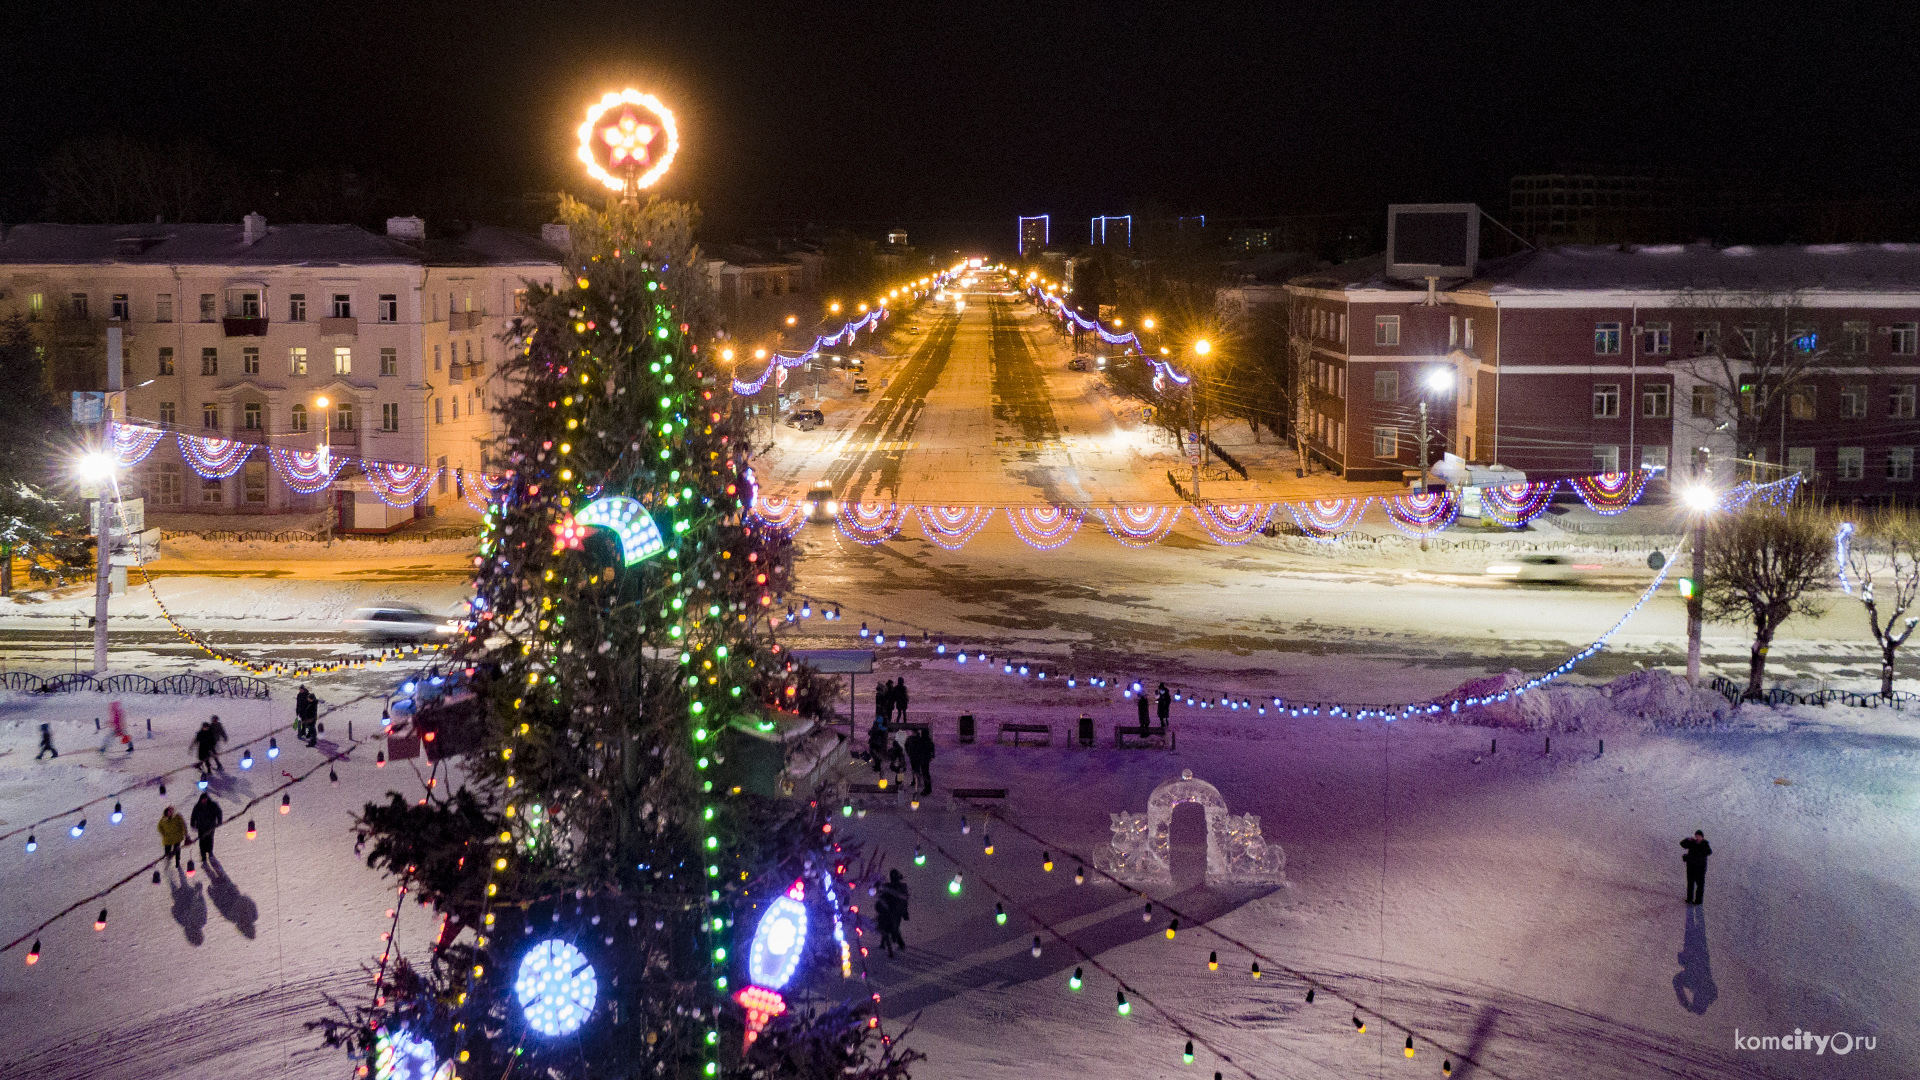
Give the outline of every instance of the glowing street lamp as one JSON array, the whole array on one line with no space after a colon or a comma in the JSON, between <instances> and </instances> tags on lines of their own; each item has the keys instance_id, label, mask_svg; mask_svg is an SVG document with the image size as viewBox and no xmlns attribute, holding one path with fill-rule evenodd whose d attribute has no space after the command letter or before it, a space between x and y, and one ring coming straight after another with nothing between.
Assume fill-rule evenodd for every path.
<instances>
[{"instance_id":1,"label":"glowing street lamp","mask_svg":"<svg viewBox=\"0 0 1920 1080\"><path fill-rule=\"evenodd\" d=\"M830 313L838 314L841 310L841 305L838 301L834 301L829 304Z\"/></svg>"},{"instance_id":2,"label":"glowing street lamp","mask_svg":"<svg viewBox=\"0 0 1920 1080\"><path fill-rule=\"evenodd\" d=\"M1692 518L1692 577L1681 579L1680 587L1687 604L1688 628L1687 677L1690 684L1698 685L1703 623L1702 590L1706 569L1708 516L1721 505L1720 497L1712 485L1711 450L1707 447L1699 447L1702 461L1694 483L1682 492L1682 498Z\"/></svg>"},{"instance_id":3,"label":"glowing street lamp","mask_svg":"<svg viewBox=\"0 0 1920 1080\"><path fill-rule=\"evenodd\" d=\"M1155 321L1152 317L1148 317L1143 320L1142 327L1151 332L1155 327Z\"/></svg>"},{"instance_id":4,"label":"glowing street lamp","mask_svg":"<svg viewBox=\"0 0 1920 1080\"><path fill-rule=\"evenodd\" d=\"M1420 491L1425 493L1428 483L1429 449L1428 408L1427 394L1423 394L1419 402L1420 432ZM1428 371L1422 379L1425 389L1431 394L1443 394L1453 390L1455 378L1451 368L1435 368Z\"/></svg>"},{"instance_id":5,"label":"glowing street lamp","mask_svg":"<svg viewBox=\"0 0 1920 1080\"><path fill-rule=\"evenodd\" d=\"M631 89L608 93L587 109L586 118L578 130L579 144L577 154L591 177L612 190L630 198L658 181L669 167L678 149L677 125L671 112L655 96Z\"/></svg>"}]
</instances>

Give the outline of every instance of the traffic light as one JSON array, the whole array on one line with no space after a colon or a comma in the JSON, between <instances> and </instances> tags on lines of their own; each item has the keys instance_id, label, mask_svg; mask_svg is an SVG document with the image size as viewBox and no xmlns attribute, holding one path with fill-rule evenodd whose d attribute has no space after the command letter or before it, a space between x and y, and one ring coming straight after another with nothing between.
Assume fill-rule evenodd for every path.
<instances>
[{"instance_id":1,"label":"traffic light","mask_svg":"<svg viewBox=\"0 0 1920 1080\"><path fill-rule=\"evenodd\" d=\"M1681 577L1676 580L1680 596L1685 599L1691 599L1695 593L1695 584L1692 578L1685 577Z\"/></svg>"}]
</instances>

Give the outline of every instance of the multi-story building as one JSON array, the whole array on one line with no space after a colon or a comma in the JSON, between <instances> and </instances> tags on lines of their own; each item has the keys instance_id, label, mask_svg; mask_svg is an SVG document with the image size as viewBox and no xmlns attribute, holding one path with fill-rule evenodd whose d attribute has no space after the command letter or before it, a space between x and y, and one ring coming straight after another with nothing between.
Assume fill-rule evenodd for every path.
<instances>
[{"instance_id":1,"label":"multi-story building","mask_svg":"<svg viewBox=\"0 0 1920 1080\"><path fill-rule=\"evenodd\" d=\"M489 399L499 393L505 334L531 283L558 280L565 227L548 226L542 239L476 226L457 239L427 239L420 218L390 218L386 236L345 225L270 225L256 214L241 223L116 226L20 225L0 230L0 312L24 315L40 340L103 351L107 325L122 328L127 420L178 432L305 450L325 442L333 455L441 467L440 478L423 506L459 499L452 470L483 470L494 426ZM187 468L171 439L142 464L140 480L151 512L268 513L336 507L341 527L382 527L396 520L349 468L329 494L303 495L289 488L260 451L233 477L206 481Z\"/></svg>"},{"instance_id":2,"label":"multi-story building","mask_svg":"<svg viewBox=\"0 0 1920 1080\"><path fill-rule=\"evenodd\" d=\"M1631 468L1689 471L1711 461L1724 481L1738 456L1750 459L1740 475L1800 469L1836 498L1909 500L1920 496L1913 461L1920 439L1920 245L1894 244L1758 247L1697 245L1556 247L1480 263L1472 279L1422 283L1390 279L1379 256L1317 271L1288 282L1295 356L1303 358L1308 386L1301 419L1313 457L1352 480L1396 479L1416 468L1419 403L1427 401L1433 458L1444 451L1546 477Z\"/></svg>"}]
</instances>

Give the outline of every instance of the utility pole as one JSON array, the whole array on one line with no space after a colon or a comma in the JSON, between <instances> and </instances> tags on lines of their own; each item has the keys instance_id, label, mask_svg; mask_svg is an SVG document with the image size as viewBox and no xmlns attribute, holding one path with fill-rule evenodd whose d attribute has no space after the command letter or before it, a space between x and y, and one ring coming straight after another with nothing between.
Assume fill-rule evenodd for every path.
<instances>
[{"instance_id":1,"label":"utility pole","mask_svg":"<svg viewBox=\"0 0 1920 1080\"><path fill-rule=\"evenodd\" d=\"M1419 402L1420 438L1420 492L1425 493L1428 485L1429 445L1428 412L1428 403L1424 395Z\"/></svg>"},{"instance_id":2,"label":"utility pole","mask_svg":"<svg viewBox=\"0 0 1920 1080\"><path fill-rule=\"evenodd\" d=\"M1692 533L1692 593L1687 599L1688 631L1687 660L1687 678L1690 685L1699 685L1703 617L1703 588L1706 569L1707 515L1714 501L1713 497L1710 449L1703 447L1704 473L1699 478L1693 505L1694 519Z\"/></svg>"},{"instance_id":3,"label":"utility pole","mask_svg":"<svg viewBox=\"0 0 1920 1080\"><path fill-rule=\"evenodd\" d=\"M117 469L106 469L97 500L98 515L96 533L96 580L94 626L94 671L104 674L107 669L109 606L112 571L112 535L117 522L118 488ZM107 390L100 429L99 452L107 456L108 461L118 463L112 441L114 421L122 400L124 366L122 348L123 330L118 325L107 329Z\"/></svg>"}]
</instances>

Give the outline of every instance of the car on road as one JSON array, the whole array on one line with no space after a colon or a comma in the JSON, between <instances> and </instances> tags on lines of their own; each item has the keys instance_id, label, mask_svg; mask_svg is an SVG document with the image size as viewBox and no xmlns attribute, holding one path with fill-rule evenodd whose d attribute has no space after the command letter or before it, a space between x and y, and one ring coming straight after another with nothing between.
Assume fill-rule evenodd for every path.
<instances>
[{"instance_id":1,"label":"car on road","mask_svg":"<svg viewBox=\"0 0 1920 1080\"><path fill-rule=\"evenodd\" d=\"M1580 582L1593 572L1601 569L1600 564L1581 563L1566 555L1533 554L1523 556L1515 562L1489 565L1486 570L1488 576L1521 582L1571 584Z\"/></svg>"},{"instance_id":2,"label":"car on road","mask_svg":"<svg viewBox=\"0 0 1920 1080\"><path fill-rule=\"evenodd\" d=\"M853 393L860 394L865 394L871 392L867 378L863 377L856 377L853 382Z\"/></svg>"},{"instance_id":3,"label":"car on road","mask_svg":"<svg viewBox=\"0 0 1920 1080\"><path fill-rule=\"evenodd\" d=\"M450 636L460 631L457 621L432 615L410 606L394 605L355 609L343 623L346 628L360 632L366 638L377 641L428 641Z\"/></svg>"},{"instance_id":4,"label":"car on road","mask_svg":"<svg viewBox=\"0 0 1920 1080\"><path fill-rule=\"evenodd\" d=\"M1083 371L1087 370L1088 366L1087 358L1083 356L1075 356L1067 362L1067 369L1073 371Z\"/></svg>"},{"instance_id":5,"label":"car on road","mask_svg":"<svg viewBox=\"0 0 1920 1080\"><path fill-rule=\"evenodd\" d=\"M809 431L824 424L824 414L818 409L802 409L793 412L786 418L787 426L796 427L803 431Z\"/></svg>"},{"instance_id":6,"label":"car on road","mask_svg":"<svg viewBox=\"0 0 1920 1080\"><path fill-rule=\"evenodd\" d=\"M831 482L827 480L817 480L805 498L809 508L809 518L812 522L822 524L834 522L840 508Z\"/></svg>"}]
</instances>

